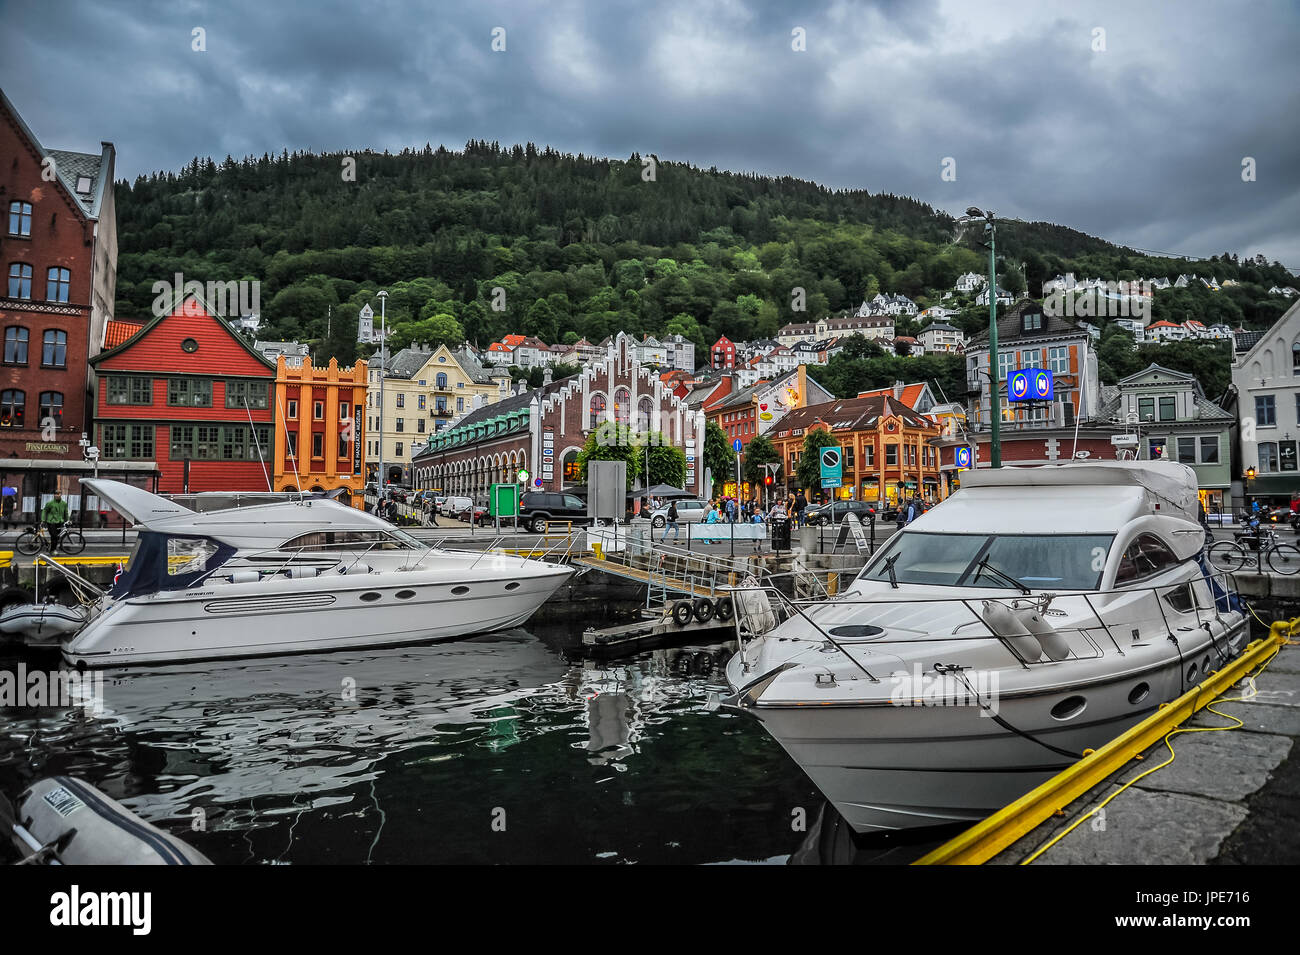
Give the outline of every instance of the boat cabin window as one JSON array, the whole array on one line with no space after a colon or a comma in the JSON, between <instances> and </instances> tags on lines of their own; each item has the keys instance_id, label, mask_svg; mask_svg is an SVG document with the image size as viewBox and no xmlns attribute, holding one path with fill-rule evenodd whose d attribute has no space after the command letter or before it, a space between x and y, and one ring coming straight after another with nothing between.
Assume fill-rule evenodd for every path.
<instances>
[{"instance_id":1,"label":"boat cabin window","mask_svg":"<svg viewBox=\"0 0 1300 955\"><path fill-rule=\"evenodd\" d=\"M415 546L421 546L417 540L405 534L396 534L381 530L348 530L344 531L318 531L301 535L288 541L281 546L282 550L335 550L347 548L386 550L406 549Z\"/></svg>"},{"instance_id":2,"label":"boat cabin window","mask_svg":"<svg viewBox=\"0 0 1300 955\"><path fill-rule=\"evenodd\" d=\"M901 584L1015 589L1010 576L1032 590L1096 590L1114 537L1110 535L1008 535L932 533L905 531L894 535L878 557L869 563L859 579L890 582L890 561L894 580Z\"/></svg>"},{"instance_id":3,"label":"boat cabin window","mask_svg":"<svg viewBox=\"0 0 1300 955\"><path fill-rule=\"evenodd\" d=\"M168 538L167 543L167 576L176 576L204 571L208 560L217 553L217 545L209 540L193 538Z\"/></svg>"},{"instance_id":4,"label":"boat cabin window","mask_svg":"<svg viewBox=\"0 0 1300 955\"><path fill-rule=\"evenodd\" d=\"M1128 583L1157 575L1177 565L1179 561L1171 549L1154 534L1140 534L1129 546L1122 555L1115 579L1116 585Z\"/></svg>"}]
</instances>

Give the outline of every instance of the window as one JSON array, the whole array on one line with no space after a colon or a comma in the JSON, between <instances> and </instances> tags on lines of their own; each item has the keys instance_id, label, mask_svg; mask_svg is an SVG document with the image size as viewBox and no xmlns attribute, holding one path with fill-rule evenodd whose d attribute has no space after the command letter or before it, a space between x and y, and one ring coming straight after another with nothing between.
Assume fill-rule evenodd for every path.
<instances>
[{"instance_id":1,"label":"window","mask_svg":"<svg viewBox=\"0 0 1300 955\"><path fill-rule=\"evenodd\" d=\"M1179 437L1177 440L1177 459L1179 463L1193 465L1197 463L1197 439L1193 437Z\"/></svg>"},{"instance_id":2,"label":"window","mask_svg":"<svg viewBox=\"0 0 1300 955\"><path fill-rule=\"evenodd\" d=\"M104 425L102 429L101 452L104 458L141 460L154 458L154 427L150 425L121 425Z\"/></svg>"},{"instance_id":3,"label":"window","mask_svg":"<svg viewBox=\"0 0 1300 955\"><path fill-rule=\"evenodd\" d=\"M420 433L425 433L425 426L426 422L424 418L417 418L417 431Z\"/></svg>"},{"instance_id":4,"label":"window","mask_svg":"<svg viewBox=\"0 0 1300 955\"><path fill-rule=\"evenodd\" d=\"M395 450L396 456L400 458L403 456L403 442L396 442L395 446Z\"/></svg>"},{"instance_id":5,"label":"window","mask_svg":"<svg viewBox=\"0 0 1300 955\"><path fill-rule=\"evenodd\" d=\"M1025 349L1020 352L1019 368L1036 368L1044 366L1043 349Z\"/></svg>"},{"instance_id":6,"label":"window","mask_svg":"<svg viewBox=\"0 0 1300 955\"><path fill-rule=\"evenodd\" d=\"M55 330L47 330L43 334L41 366L45 368L66 368L67 346L67 332Z\"/></svg>"},{"instance_id":7,"label":"window","mask_svg":"<svg viewBox=\"0 0 1300 955\"><path fill-rule=\"evenodd\" d=\"M1069 370L1069 347L1061 346L1049 348L1049 366L1054 375L1059 374L1066 374Z\"/></svg>"},{"instance_id":8,"label":"window","mask_svg":"<svg viewBox=\"0 0 1300 955\"><path fill-rule=\"evenodd\" d=\"M0 427L7 427L20 428L24 426L25 414L25 392L21 390L5 390L0 392Z\"/></svg>"},{"instance_id":9,"label":"window","mask_svg":"<svg viewBox=\"0 0 1300 955\"><path fill-rule=\"evenodd\" d=\"M288 431L286 434L286 456L292 458L296 458L297 454L297 443L298 433L295 431Z\"/></svg>"},{"instance_id":10,"label":"window","mask_svg":"<svg viewBox=\"0 0 1300 955\"><path fill-rule=\"evenodd\" d=\"M405 407L405 393L397 393L396 398L396 407L400 409Z\"/></svg>"},{"instance_id":11,"label":"window","mask_svg":"<svg viewBox=\"0 0 1300 955\"><path fill-rule=\"evenodd\" d=\"M1141 534L1127 548L1122 556L1115 580L1116 584L1127 583L1156 575L1177 565L1179 561L1171 550L1158 538L1151 534Z\"/></svg>"},{"instance_id":12,"label":"window","mask_svg":"<svg viewBox=\"0 0 1300 955\"><path fill-rule=\"evenodd\" d=\"M46 301L65 303L69 301L70 278L70 272L67 268L51 267L47 272Z\"/></svg>"},{"instance_id":13,"label":"window","mask_svg":"<svg viewBox=\"0 0 1300 955\"><path fill-rule=\"evenodd\" d=\"M934 585L1015 589L1004 574L1040 589L1093 590L1097 585L1113 538L1107 535L1003 535L908 532L894 535L862 572L862 579L891 581L891 573L896 582ZM985 567L997 568L999 574L990 573Z\"/></svg>"},{"instance_id":14,"label":"window","mask_svg":"<svg viewBox=\"0 0 1300 955\"><path fill-rule=\"evenodd\" d=\"M638 400L637 425L637 430L642 433L648 433L651 428L651 421L653 410L653 401L648 397L643 397Z\"/></svg>"},{"instance_id":15,"label":"window","mask_svg":"<svg viewBox=\"0 0 1300 955\"><path fill-rule=\"evenodd\" d=\"M630 415L630 392L625 388L618 388L614 394L614 403L615 419L616 423L625 425L629 423Z\"/></svg>"},{"instance_id":16,"label":"window","mask_svg":"<svg viewBox=\"0 0 1300 955\"><path fill-rule=\"evenodd\" d=\"M400 417L396 419L396 424L395 431L401 433L399 432L404 432L404 418Z\"/></svg>"},{"instance_id":17,"label":"window","mask_svg":"<svg viewBox=\"0 0 1300 955\"><path fill-rule=\"evenodd\" d=\"M292 419L297 419L298 415L298 403L296 399L287 400L287 408L286 417Z\"/></svg>"},{"instance_id":18,"label":"window","mask_svg":"<svg viewBox=\"0 0 1300 955\"><path fill-rule=\"evenodd\" d=\"M594 393L590 399L589 407L590 419L589 428L596 428L604 416L607 406L607 401L605 396L600 393Z\"/></svg>"},{"instance_id":19,"label":"window","mask_svg":"<svg viewBox=\"0 0 1300 955\"><path fill-rule=\"evenodd\" d=\"M1275 396L1270 394L1256 396L1255 403L1256 426L1274 426L1276 422Z\"/></svg>"},{"instance_id":20,"label":"window","mask_svg":"<svg viewBox=\"0 0 1300 955\"><path fill-rule=\"evenodd\" d=\"M5 329L3 361L7 364L27 365L28 359L29 329L18 326L10 326Z\"/></svg>"},{"instance_id":21,"label":"window","mask_svg":"<svg viewBox=\"0 0 1300 955\"><path fill-rule=\"evenodd\" d=\"M225 406L229 409L243 409L247 400L247 407L251 409L267 409L269 402L269 382L232 380L227 379L225 383Z\"/></svg>"},{"instance_id":22,"label":"window","mask_svg":"<svg viewBox=\"0 0 1300 955\"><path fill-rule=\"evenodd\" d=\"M349 417L349 410L350 406L348 402L339 402L339 421L347 421Z\"/></svg>"},{"instance_id":23,"label":"window","mask_svg":"<svg viewBox=\"0 0 1300 955\"><path fill-rule=\"evenodd\" d=\"M324 401L313 401L313 416L314 420L324 420Z\"/></svg>"},{"instance_id":24,"label":"window","mask_svg":"<svg viewBox=\"0 0 1300 955\"><path fill-rule=\"evenodd\" d=\"M446 374L441 372L436 375L436 387L440 389L446 389L447 387L448 379Z\"/></svg>"},{"instance_id":25,"label":"window","mask_svg":"<svg viewBox=\"0 0 1300 955\"><path fill-rule=\"evenodd\" d=\"M1159 399L1159 420L1164 421L1171 421L1176 420L1176 398L1173 396L1161 396Z\"/></svg>"},{"instance_id":26,"label":"window","mask_svg":"<svg viewBox=\"0 0 1300 955\"><path fill-rule=\"evenodd\" d=\"M435 412L439 415L445 415L447 411L446 397L441 396L436 397L436 405Z\"/></svg>"},{"instance_id":27,"label":"window","mask_svg":"<svg viewBox=\"0 0 1300 955\"><path fill-rule=\"evenodd\" d=\"M898 444L890 443L885 446L886 457L885 462L886 466L897 466L898 462Z\"/></svg>"},{"instance_id":28,"label":"window","mask_svg":"<svg viewBox=\"0 0 1300 955\"><path fill-rule=\"evenodd\" d=\"M8 293L10 298L25 299L31 299L31 288L33 272L32 266L24 263L14 263L10 265Z\"/></svg>"},{"instance_id":29,"label":"window","mask_svg":"<svg viewBox=\"0 0 1300 955\"><path fill-rule=\"evenodd\" d=\"M1277 444L1274 442L1263 442L1258 445L1259 469L1260 473L1276 472L1278 469L1278 455Z\"/></svg>"},{"instance_id":30,"label":"window","mask_svg":"<svg viewBox=\"0 0 1300 955\"><path fill-rule=\"evenodd\" d=\"M323 458L323 443L324 435L319 432L314 432L312 436L312 457L315 459Z\"/></svg>"},{"instance_id":31,"label":"window","mask_svg":"<svg viewBox=\"0 0 1300 955\"><path fill-rule=\"evenodd\" d=\"M8 234L15 236L31 236L32 204L20 201L12 201L9 206L9 213Z\"/></svg>"},{"instance_id":32,"label":"window","mask_svg":"<svg viewBox=\"0 0 1300 955\"><path fill-rule=\"evenodd\" d=\"M1279 470L1283 472L1293 472L1297 470L1297 452L1296 441L1292 440L1284 441L1278 443L1278 458Z\"/></svg>"},{"instance_id":33,"label":"window","mask_svg":"<svg viewBox=\"0 0 1300 955\"><path fill-rule=\"evenodd\" d=\"M63 413L64 397L62 392L49 391L40 393L39 400L40 423L43 428L47 420L52 419L56 428L61 428L63 424Z\"/></svg>"},{"instance_id":34,"label":"window","mask_svg":"<svg viewBox=\"0 0 1300 955\"><path fill-rule=\"evenodd\" d=\"M153 400L152 391L152 379L143 377L127 376L108 376L106 385L107 401L108 405L151 405Z\"/></svg>"},{"instance_id":35,"label":"window","mask_svg":"<svg viewBox=\"0 0 1300 955\"><path fill-rule=\"evenodd\" d=\"M874 444L869 444L863 447L863 463L864 467L870 467L874 466Z\"/></svg>"},{"instance_id":36,"label":"window","mask_svg":"<svg viewBox=\"0 0 1300 955\"><path fill-rule=\"evenodd\" d=\"M1000 382L1005 382L1011 371L1015 369L1016 365L1016 356L1014 351L999 352L998 361L998 376Z\"/></svg>"},{"instance_id":37,"label":"window","mask_svg":"<svg viewBox=\"0 0 1300 955\"><path fill-rule=\"evenodd\" d=\"M1220 462L1219 449L1219 440L1218 436L1203 436L1199 438L1200 448L1200 459L1202 463L1211 464L1216 464Z\"/></svg>"},{"instance_id":38,"label":"window","mask_svg":"<svg viewBox=\"0 0 1300 955\"><path fill-rule=\"evenodd\" d=\"M211 407L212 380L204 379L192 379L178 378L168 380L168 405L182 407Z\"/></svg>"},{"instance_id":39,"label":"window","mask_svg":"<svg viewBox=\"0 0 1300 955\"><path fill-rule=\"evenodd\" d=\"M1154 398L1139 398L1138 405L1139 422L1145 422L1154 419L1155 407Z\"/></svg>"},{"instance_id":40,"label":"window","mask_svg":"<svg viewBox=\"0 0 1300 955\"><path fill-rule=\"evenodd\" d=\"M337 458L344 458L348 457L349 451L349 441L341 432L338 437Z\"/></svg>"},{"instance_id":41,"label":"window","mask_svg":"<svg viewBox=\"0 0 1300 955\"><path fill-rule=\"evenodd\" d=\"M456 400L456 408L457 412L462 412L464 409L464 401L463 397L458 396Z\"/></svg>"}]
</instances>

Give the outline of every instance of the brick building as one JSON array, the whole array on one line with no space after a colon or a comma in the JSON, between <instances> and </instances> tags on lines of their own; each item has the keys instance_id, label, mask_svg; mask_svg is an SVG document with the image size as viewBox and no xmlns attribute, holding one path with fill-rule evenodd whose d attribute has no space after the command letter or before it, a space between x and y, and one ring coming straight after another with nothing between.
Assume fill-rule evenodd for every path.
<instances>
[{"instance_id":1,"label":"brick building","mask_svg":"<svg viewBox=\"0 0 1300 955\"><path fill-rule=\"evenodd\" d=\"M193 294L175 309L152 320L115 346L90 359L97 373L96 440L103 461L157 462L160 493L215 491L268 491L274 432L271 397L275 369L251 344ZM113 339L124 333L128 323L113 322L109 328Z\"/></svg>"},{"instance_id":2,"label":"brick building","mask_svg":"<svg viewBox=\"0 0 1300 955\"><path fill-rule=\"evenodd\" d=\"M6 96L0 91L0 198L4 218L0 236L0 262L4 271L4 285L0 287L0 335L4 335L0 377L0 458L82 461L81 435L91 427L94 377L88 359L101 350L107 321L112 318L116 276L117 244L113 195L114 147L104 142L100 154L47 149L41 144Z\"/></svg>"},{"instance_id":3,"label":"brick building","mask_svg":"<svg viewBox=\"0 0 1300 955\"><path fill-rule=\"evenodd\" d=\"M774 424L770 437L780 455L786 480L793 486L793 474L802 455L806 433L816 429L829 431L837 440L842 452L842 486L839 498L895 503L901 494L919 493L929 501L941 500L946 493L940 482L939 452L931 443L940 436L941 428L936 420L914 411L891 395L876 395L871 397L835 400L791 411Z\"/></svg>"},{"instance_id":4,"label":"brick building","mask_svg":"<svg viewBox=\"0 0 1300 955\"><path fill-rule=\"evenodd\" d=\"M534 479L542 479L541 490L557 490L578 483L577 456L589 433L605 421L628 425L638 433L657 431L672 444L684 448L687 458L687 491L703 493L704 414L691 410L655 372L636 361L636 341L619 332L602 359L590 361L581 373L531 390L524 388L494 403L463 416L416 451L414 463L416 486L483 499L490 484L514 481L518 469L530 471L530 487L537 488Z\"/></svg>"}]
</instances>

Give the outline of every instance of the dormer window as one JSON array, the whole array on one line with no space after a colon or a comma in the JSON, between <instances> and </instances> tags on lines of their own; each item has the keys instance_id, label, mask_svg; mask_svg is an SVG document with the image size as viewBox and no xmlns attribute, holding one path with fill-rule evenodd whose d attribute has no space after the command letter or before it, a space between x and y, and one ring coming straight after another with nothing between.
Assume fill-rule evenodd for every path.
<instances>
[{"instance_id":1,"label":"dormer window","mask_svg":"<svg viewBox=\"0 0 1300 955\"><path fill-rule=\"evenodd\" d=\"M1022 316L1022 331L1026 332L1036 330L1041 330L1042 326L1042 316L1041 312L1025 312Z\"/></svg>"},{"instance_id":2,"label":"dormer window","mask_svg":"<svg viewBox=\"0 0 1300 955\"><path fill-rule=\"evenodd\" d=\"M76 182L76 192L80 194L87 195L91 192L92 184L90 177L86 176L79 176Z\"/></svg>"}]
</instances>

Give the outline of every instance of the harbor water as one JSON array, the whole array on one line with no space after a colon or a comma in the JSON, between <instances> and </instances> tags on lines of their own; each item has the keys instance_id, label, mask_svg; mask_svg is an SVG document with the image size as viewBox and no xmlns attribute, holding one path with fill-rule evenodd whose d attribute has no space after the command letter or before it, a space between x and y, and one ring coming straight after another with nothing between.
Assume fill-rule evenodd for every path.
<instances>
[{"instance_id":1,"label":"harbor water","mask_svg":"<svg viewBox=\"0 0 1300 955\"><path fill-rule=\"evenodd\" d=\"M818 831L824 802L805 775L755 721L708 707L710 696L725 690L722 668L735 642L650 651L616 662L583 660L580 631L593 622L548 621L545 608L525 629L416 647L104 671L101 697L89 706L0 709L0 791L12 801L28 783L56 774L82 777L157 826L180 836L218 864L587 863L783 863L793 861L892 861L898 850L888 846L861 854L834 825ZM0 648L0 670L59 668L57 656Z\"/></svg>"}]
</instances>

